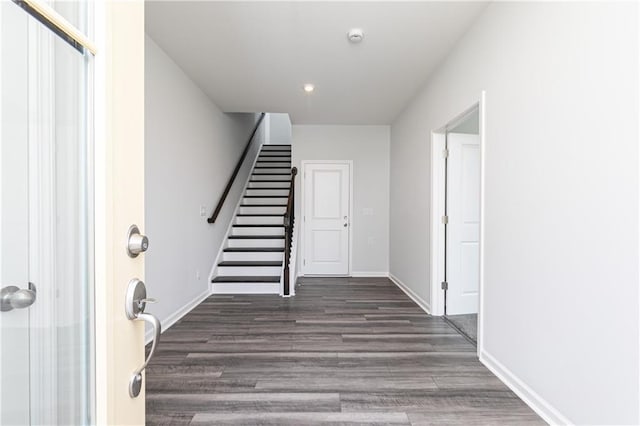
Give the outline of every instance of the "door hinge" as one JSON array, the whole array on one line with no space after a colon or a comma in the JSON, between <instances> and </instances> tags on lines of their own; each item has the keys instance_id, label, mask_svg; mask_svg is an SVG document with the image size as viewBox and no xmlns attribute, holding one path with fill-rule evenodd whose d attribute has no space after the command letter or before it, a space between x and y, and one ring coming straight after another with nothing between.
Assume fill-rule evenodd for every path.
<instances>
[{"instance_id":1,"label":"door hinge","mask_svg":"<svg viewBox=\"0 0 640 426\"><path fill-rule=\"evenodd\" d=\"M306 266L306 259L303 259L303 266Z\"/></svg>"},{"instance_id":2,"label":"door hinge","mask_svg":"<svg viewBox=\"0 0 640 426\"><path fill-rule=\"evenodd\" d=\"M444 149L442 152L442 155L444 159L447 159L449 155L449 151L448 149Z\"/></svg>"},{"instance_id":3,"label":"door hinge","mask_svg":"<svg viewBox=\"0 0 640 426\"><path fill-rule=\"evenodd\" d=\"M442 216L442 223L446 225L448 224L448 221L449 219L447 215L443 215L445 216Z\"/></svg>"},{"instance_id":4,"label":"door hinge","mask_svg":"<svg viewBox=\"0 0 640 426\"><path fill-rule=\"evenodd\" d=\"M441 288L444 290L448 290L448 283L447 281L443 281L441 284Z\"/></svg>"}]
</instances>

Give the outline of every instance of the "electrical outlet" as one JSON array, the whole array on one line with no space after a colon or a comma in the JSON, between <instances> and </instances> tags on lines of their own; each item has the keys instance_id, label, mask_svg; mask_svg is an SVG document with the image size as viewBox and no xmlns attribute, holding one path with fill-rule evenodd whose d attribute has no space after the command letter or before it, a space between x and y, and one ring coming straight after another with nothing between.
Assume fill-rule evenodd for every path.
<instances>
[{"instance_id":1,"label":"electrical outlet","mask_svg":"<svg viewBox=\"0 0 640 426\"><path fill-rule=\"evenodd\" d=\"M199 270L196 270L196 279L199 280L201 279L201 275Z\"/></svg>"},{"instance_id":2,"label":"electrical outlet","mask_svg":"<svg viewBox=\"0 0 640 426\"><path fill-rule=\"evenodd\" d=\"M201 217L205 217L206 215L206 207L203 205L201 205L200 208L200 215Z\"/></svg>"}]
</instances>

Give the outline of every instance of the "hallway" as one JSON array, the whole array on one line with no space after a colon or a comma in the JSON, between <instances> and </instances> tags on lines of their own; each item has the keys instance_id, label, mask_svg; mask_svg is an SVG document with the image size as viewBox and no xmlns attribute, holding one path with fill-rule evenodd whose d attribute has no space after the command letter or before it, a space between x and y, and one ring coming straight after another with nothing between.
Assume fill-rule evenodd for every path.
<instances>
[{"instance_id":1,"label":"hallway","mask_svg":"<svg viewBox=\"0 0 640 426\"><path fill-rule=\"evenodd\" d=\"M303 278L295 298L285 299L275 296L211 296L164 334L147 373L147 424L415 424L544 424L542 420L478 361L474 346L441 319L428 316L387 278Z\"/></svg>"}]
</instances>

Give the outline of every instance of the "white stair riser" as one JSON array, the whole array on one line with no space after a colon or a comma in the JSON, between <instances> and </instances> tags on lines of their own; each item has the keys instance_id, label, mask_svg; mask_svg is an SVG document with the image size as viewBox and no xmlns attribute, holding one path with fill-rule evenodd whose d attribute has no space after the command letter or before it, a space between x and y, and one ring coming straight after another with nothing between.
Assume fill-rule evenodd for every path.
<instances>
[{"instance_id":1,"label":"white stair riser","mask_svg":"<svg viewBox=\"0 0 640 426\"><path fill-rule=\"evenodd\" d=\"M256 168L253 170L253 174L272 174L270 173L285 174L290 175L292 169L288 168L268 167L270 168Z\"/></svg>"},{"instance_id":2,"label":"white stair riser","mask_svg":"<svg viewBox=\"0 0 640 426\"><path fill-rule=\"evenodd\" d=\"M282 152L266 151L262 151L258 157L258 159L270 158L268 159L275 158L281 159L284 161L291 161L291 153L289 152Z\"/></svg>"},{"instance_id":3,"label":"white stair riser","mask_svg":"<svg viewBox=\"0 0 640 426\"><path fill-rule=\"evenodd\" d=\"M270 151L286 151L290 152L291 150L291 146L289 145L282 146L268 145L263 145L261 151L261 152Z\"/></svg>"},{"instance_id":4,"label":"white stair riser","mask_svg":"<svg viewBox=\"0 0 640 426\"><path fill-rule=\"evenodd\" d=\"M243 214L284 214L286 210L286 206L271 207L267 207L256 205L257 206L240 207L240 213Z\"/></svg>"},{"instance_id":5,"label":"white stair riser","mask_svg":"<svg viewBox=\"0 0 640 426\"><path fill-rule=\"evenodd\" d=\"M284 239L228 239L228 247L246 247L250 248L259 247L273 247L284 248Z\"/></svg>"},{"instance_id":6,"label":"white stair riser","mask_svg":"<svg viewBox=\"0 0 640 426\"><path fill-rule=\"evenodd\" d=\"M283 225L283 216L237 216L235 223L238 224L266 224Z\"/></svg>"},{"instance_id":7,"label":"white stair riser","mask_svg":"<svg viewBox=\"0 0 640 426\"><path fill-rule=\"evenodd\" d=\"M232 235L284 235L284 227L232 227Z\"/></svg>"},{"instance_id":8,"label":"white stair riser","mask_svg":"<svg viewBox=\"0 0 640 426\"><path fill-rule=\"evenodd\" d=\"M276 195L286 197L288 197L289 193L289 188L275 189L264 189L248 188L246 191L246 195L252 195L269 196Z\"/></svg>"},{"instance_id":9,"label":"white stair riser","mask_svg":"<svg viewBox=\"0 0 640 426\"><path fill-rule=\"evenodd\" d=\"M258 284L254 283L213 283L212 290L214 294L280 294L280 283L267 283L269 284L262 283Z\"/></svg>"},{"instance_id":10,"label":"white stair riser","mask_svg":"<svg viewBox=\"0 0 640 426\"><path fill-rule=\"evenodd\" d=\"M286 168L287 170L291 170L291 164L292 163L283 161L281 162L270 161L266 162L258 160L258 161L255 166L262 167L282 168Z\"/></svg>"},{"instance_id":11,"label":"white stair riser","mask_svg":"<svg viewBox=\"0 0 640 426\"><path fill-rule=\"evenodd\" d=\"M257 160L257 162L260 162L264 160L275 161L279 161L291 164L291 157L282 155L270 154L266 154L268 155L260 155Z\"/></svg>"},{"instance_id":12,"label":"white stair riser","mask_svg":"<svg viewBox=\"0 0 640 426\"><path fill-rule=\"evenodd\" d=\"M279 198L243 198L242 204L259 205L270 205L268 204L278 205L282 204L283 205L287 203L287 197L281 197Z\"/></svg>"},{"instance_id":13,"label":"white stair riser","mask_svg":"<svg viewBox=\"0 0 640 426\"><path fill-rule=\"evenodd\" d=\"M282 272L282 268L278 266L279 267L246 267L224 266L218 266L217 276L279 276Z\"/></svg>"},{"instance_id":14,"label":"white stair riser","mask_svg":"<svg viewBox=\"0 0 640 426\"><path fill-rule=\"evenodd\" d=\"M254 174L251 176L251 180L257 181L262 180L272 180L280 182L285 182L288 186L290 183L290 175L275 175L261 174L257 173L259 174ZM273 183L275 182L271 182L269 183Z\"/></svg>"},{"instance_id":15,"label":"white stair riser","mask_svg":"<svg viewBox=\"0 0 640 426\"><path fill-rule=\"evenodd\" d=\"M283 252L223 252L223 260L226 261L283 261Z\"/></svg>"},{"instance_id":16,"label":"white stair riser","mask_svg":"<svg viewBox=\"0 0 640 426\"><path fill-rule=\"evenodd\" d=\"M249 185L248 189L262 188L267 187L284 188L288 189L290 186L290 181L280 181L276 182L250 182Z\"/></svg>"}]
</instances>

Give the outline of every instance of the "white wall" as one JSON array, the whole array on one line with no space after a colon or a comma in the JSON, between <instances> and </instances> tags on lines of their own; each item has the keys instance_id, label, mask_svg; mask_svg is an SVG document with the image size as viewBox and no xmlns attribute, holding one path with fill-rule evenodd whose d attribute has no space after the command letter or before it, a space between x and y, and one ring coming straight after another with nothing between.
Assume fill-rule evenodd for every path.
<instances>
[{"instance_id":1,"label":"white wall","mask_svg":"<svg viewBox=\"0 0 640 426\"><path fill-rule=\"evenodd\" d=\"M389 126L295 125L292 128L292 155L293 165L301 171L301 160L353 160L353 208L351 225L353 242L352 255L352 275L387 274L389 258ZM296 189L296 217L301 218L300 211L302 179L298 179ZM370 209L371 214L366 214L365 209ZM297 220L298 226L303 222ZM303 262L300 255L299 262Z\"/></svg>"},{"instance_id":2,"label":"white wall","mask_svg":"<svg viewBox=\"0 0 640 426\"><path fill-rule=\"evenodd\" d=\"M267 144L291 144L291 122L288 114L284 113L269 113L268 116L269 122L268 127L269 129L267 137L268 141Z\"/></svg>"},{"instance_id":3,"label":"white wall","mask_svg":"<svg viewBox=\"0 0 640 426\"><path fill-rule=\"evenodd\" d=\"M260 141L258 136L254 149L250 152L215 224L209 224L199 211L203 205L207 217L212 213L245 145L257 118L255 114L224 114L148 36L145 51L145 222L150 244L146 257L146 282L149 296L158 299L158 303L148 308L165 323L173 321L183 308L209 290L208 277L213 263L222 243Z\"/></svg>"},{"instance_id":4,"label":"white wall","mask_svg":"<svg viewBox=\"0 0 640 426\"><path fill-rule=\"evenodd\" d=\"M551 420L581 424L639 423L638 283L638 6L634 3L492 3L408 107L393 123L391 133L391 272L428 300L430 166L429 151L430 134L477 101L482 90L486 90L486 123L484 289L482 359L500 372Z\"/></svg>"}]
</instances>

